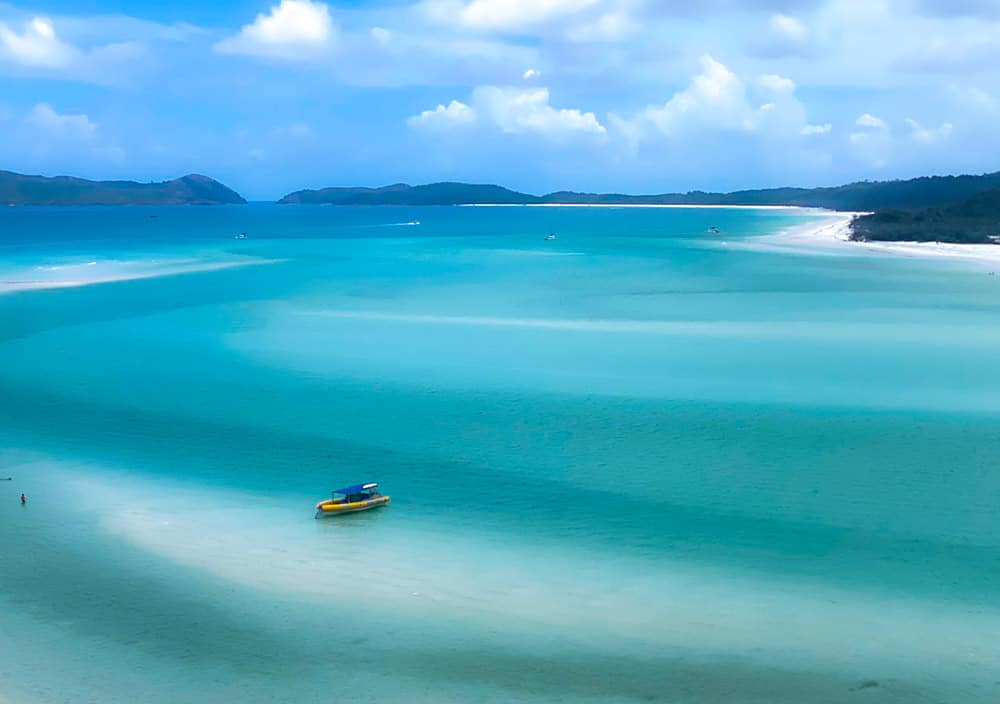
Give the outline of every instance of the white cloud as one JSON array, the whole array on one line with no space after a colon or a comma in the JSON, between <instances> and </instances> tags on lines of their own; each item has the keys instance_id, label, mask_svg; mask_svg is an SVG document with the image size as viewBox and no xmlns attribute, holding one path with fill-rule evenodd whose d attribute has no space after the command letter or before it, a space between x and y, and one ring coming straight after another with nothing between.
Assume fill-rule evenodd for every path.
<instances>
[{"instance_id":1,"label":"white cloud","mask_svg":"<svg viewBox=\"0 0 1000 704\"><path fill-rule=\"evenodd\" d=\"M528 79L536 78L541 76L541 72L533 68L528 68L523 74L523 78L527 80Z\"/></svg>"},{"instance_id":2,"label":"white cloud","mask_svg":"<svg viewBox=\"0 0 1000 704\"><path fill-rule=\"evenodd\" d=\"M446 106L440 103L434 110L426 110L409 118L408 122L412 127L434 129L450 129L454 127L471 125L476 122L477 117L475 111L467 105L457 100L453 100Z\"/></svg>"},{"instance_id":3,"label":"white cloud","mask_svg":"<svg viewBox=\"0 0 1000 704\"><path fill-rule=\"evenodd\" d=\"M26 122L52 136L61 137L69 137L81 139L92 139L97 131L97 124L93 123L86 114L58 114L48 103L40 103L35 105L25 118Z\"/></svg>"},{"instance_id":4,"label":"white cloud","mask_svg":"<svg viewBox=\"0 0 1000 704\"><path fill-rule=\"evenodd\" d=\"M636 24L629 15L621 11L604 13L594 20L572 26L566 31L566 37L571 41L580 43L599 42L615 42L623 40L637 30Z\"/></svg>"},{"instance_id":5,"label":"white cloud","mask_svg":"<svg viewBox=\"0 0 1000 704\"><path fill-rule=\"evenodd\" d=\"M775 93L794 93L796 86L792 80L775 74L767 74L759 77L758 82L762 87Z\"/></svg>"},{"instance_id":6,"label":"white cloud","mask_svg":"<svg viewBox=\"0 0 1000 704\"><path fill-rule=\"evenodd\" d=\"M808 31L803 23L799 20L790 16L778 13L771 17L769 23L769 31L776 37L786 41L798 43L806 40L808 36Z\"/></svg>"},{"instance_id":7,"label":"white cloud","mask_svg":"<svg viewBox=\"0 0 1000 704\"><path fill-rule=\"evenodd\" d=\"M800 134L804 136L812 136L830 134L832 131L832 124L828 123L823 124L805 124L800 130Z\"/></svg>"},{"instance_id":8,"label":"white cloud","mask_svg":"<svg viewBox=\"0 0 1000 704\"><path fill-rule=\"evenodd\" d=\"M279 137L304 138L312 135L312 130L309 124L301 122L298 122L279 127L274 130L274 134Z\"/></svg>"},{"instance_id":9,"label":"white cloud","mask_svg":"<svg viewBox=\"0 0 1000 704\"><path fill-rule=\"evenodd\" d=\"M6 58L25 66L47 68L62 68L71 65L79 56L79 51L58 38L51 20L41 17L36 17L24 25L23 33L18 33L5 23L0 23L0 58Z\"/></svg>"},{"instance_id":10,"label":"white cloud","mask_svg":"<svg viewBox=\"0 0 1000 704\"><path fill-rule=\"evenodd\" d=\"M641 113L640 117L663 133L671 136L686 127L697 124L715 125L732 129L751 129L751 124L748 118L750 110L744 85L727 67L706 54L701 59L702 72L694 77L686 89L675 94L661 107L649 107Z\"/></svg>"},{"instance_id":11,"label":"white cloud","mask_svg":"<svg viewBox=\"0 0 1000 704\"><path fill-rule=\"evenodd\" d=\"M913 140L922 144L932 144L947 139L951 134L953 130L953 124L946 122L935 128L925 128L915 120L908 118L905 120L911 131L910 135Z\"/></svg>"},{"instance_id":12,"label":"white cloud","mask_svg":"<svg viewBox=\"0 0 1000 704\"><path fill-rule=\"evenodd\" d=\"M811 51L810 33L803 21L788 15L779 13L771 16L768 21L766 30L756 37L751 38L751 50L757 55L771 58L807 54Z\"/></svg>"},{"instance_id":13,"label":"white cloud","mask_svg":"<svg viewBox=\"0 0 1000 704\"><path fill-rule=\"evenodd\" d=\"M388 46L393 41L393 32L382 27L376 26L371 29L371 35L377 44L384 47Z\"/></svg>"},{"instance_id":14,"label":"white cloud","mask_svg":"<svg viewBox=\"0 0 1000 704\"><path fill-rule=\"evenodd\" d=\"M415 85L463 85L470 86L510 81L516 66L518 77L529 67L537 66L540 49L489 37L471 35L467 32L435 32L415 26L412 31L376 26L365 33L355 34L345 31L338 42L338 54L344 61L329 62L329 67L341 81L354 84L386 86Z\"/></svg>"},{"instance_id":15,"label":"white cloud","mask_svg":"<svg viewBox=\"0 0 1000 704\"><path fill-rule=\"evenodd\" d=\"M130 33L127 41L94 45L87 48L80 48L61 36L62 31L76 37L84 36L90 38L112 36L126 26L147 38L153 34L153 28L165 29L160 25L135 21L114 20L99 24L72 18L61 18L58 24L45 17L35 17L17 28L0 21L0 70L16 75L33 76L57 75L61 78L80 80L102 84L113 84L129 74L146 65L147 47Z\"/></svg>"},{"instance_id":16,"label":"white cloud","mask_svg":"<svg viewBox=\"0 0 1000 704\"><path fill-rule=\"evenodd\" d=\"M862 129L849 134L848 139L856 154L861 160L879 168L886 166L889 162L893 149L893 140L891 131L885 121L869 113L864 113L857 119L855 124Z\"/></svg>"},{"instance_id":17,"label":"white cloud","mask_svg":"<svg viewBox=\"0 0 1000 704\"><path fill-rule=\"evenodd\" d=\"M511 86L481 86L474 89L470 106L454 100L447 106L439 105L433 110L427 110L409 119L409 125L416 127L431 127L437 129L448 129L477 122L490 125L507 134L527 135L537 135L557 143L566 142L578 137L605 138L606 131L593 112L584 112L577 109L557 108L550 105L550 95L547 88L525 90Z\"/></svg>"},{"instance_id":18,"label":"white cloud","mask_svg":"<svg viewBox=\"0 0 1000 704\"><path fill-rule=\"evenodd\" d=\"M865 113L857 118L856 125L860 127L872 129L885 129L887 126L883 120L869 113Z\"/></svg>"},{"instance_id":19,"label":"white cloud","mask_svg":"<svg viewBox=\"0 0 1000 704\"><path fill-rule=\"evenodd\" d=\"M723 64L706 54L700 58L701 72L692 78L687 88L676 93L662 106L649 106L630 120L612 116L612 121L633 144L653 133L673 138L686 133L707 130L717 130L743 132L765 132L777 136L791 136L797 134L805 123L805 109L795 96L795 83L789 79L771 74L758 77L756 87L766 95L765 100L757 105L749 96L746 84Z\"/></svg>"},{"instance_id":20,"label":"white cloud","mask_svg":"<svg viewBox=\"0 0 1000 704\"><path fill-rule=\"evenodd\" d=\"M458 0L425 0L423 7L427 16L436 21L449 24L457 24L466 28L487 31L500 31L521 30L527 27L541 24L554 20L568 17L597 4L600 0L472 0L465 2Z\"/></svg>"},{"instance_id":21,"label":"white cloud","mask_svg":"<svg viewBox=\"0 0 1000 704\"><path fill-rule=\"evenodd\" d=\"M309 59L328 47L335 33L335 27L326 4L309 0L281 0L280 4L271 7L269 14L259 13L253 23L244 26L237 35L222 40L215 45L216 52L229 54L240 54L285 59Z\"/></svg>"},{"instance_id":22,"label":"white cloud","mask_svg":"<svg viewBox=\"0 0 1000 704\"><path fill-rule=\"evenodd\" d=\"M964 109L974 111L975 114L992 116L1000 113L1000 100L981 88L972 87L950 86L950 94L962 105Z\"/></svg>"}]
</instances>

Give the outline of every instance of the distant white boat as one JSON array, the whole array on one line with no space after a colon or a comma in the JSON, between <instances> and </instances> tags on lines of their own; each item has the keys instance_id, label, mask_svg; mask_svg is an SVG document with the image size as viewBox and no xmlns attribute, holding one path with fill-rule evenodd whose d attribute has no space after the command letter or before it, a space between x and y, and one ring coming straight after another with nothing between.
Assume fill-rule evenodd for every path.
<instances>
[{"instance_id":1,"label":"distant white boat","mask_svg":"<svg viewBox=\"0 0 1000 704\"><path fill-rule=\"evenodd\" d=\"M248 236L246 232L242 232L235 236L235 239L239 240L243 240L247 239Z\"/></svg>"},{"instance_id":2,"label":"distant white boat","mask_svg":"<svg viewBox=\"0 0 1000 704\"><path fill-rule=\"evenodd\" d=\"M719 234L721 231L718 227L714 226L712 226L708 228L708 232L715 234Z\"/></svg>"},{"instance_id":3,"label":"distant white boat","mask_svg":"<svg viewBox=\"0 0 1000 704\"><path fill-rule=\"evenodd\" d=\"M550 233L543 239L546 241L552 241L556 240L556 236L555 233Z\"/></svg>"}]
</instances>

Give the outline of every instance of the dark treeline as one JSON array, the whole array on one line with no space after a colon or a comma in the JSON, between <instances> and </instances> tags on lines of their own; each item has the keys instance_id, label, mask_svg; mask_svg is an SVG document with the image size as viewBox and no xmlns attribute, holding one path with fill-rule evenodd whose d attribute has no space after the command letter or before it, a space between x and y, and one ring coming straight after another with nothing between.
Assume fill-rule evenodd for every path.
<instances>
[{"instance_id":1,"label":"dark treeline","mask_svg":"<svg viewBox=\"0 0 1000 704\"><path fill-rule=\"evenodd\" d=\"M452 205L478 203L489 204L538 204L543 203L610 204L792 205L843 210L871 211L886 208L913 210L952 203L989 188L1000 187L1000 172L980 175L922 177L917 179L877 182L864 181L835 187L810 188L777 188L718 193L700 191L647 195L561 191L539 196L514 191L500 186L446 182L414 186L398 184L376 188L362 187L334 187L292 192L278 201L284 204L384 205Z\"/></svg>"},{"instance_id":2,"label":"dark treeline","mask_svg":"<svg viewBox=\"0 0 1000 704\"><path fill-rule=\"evenodd\" d=\"M881 210L855 219L852 224L852 239L859 240L904 241L933 241L963 243L1000 243L1000 188L993 188L951 205L913 212L890 209Z\"/></svg>"}]
</instances>

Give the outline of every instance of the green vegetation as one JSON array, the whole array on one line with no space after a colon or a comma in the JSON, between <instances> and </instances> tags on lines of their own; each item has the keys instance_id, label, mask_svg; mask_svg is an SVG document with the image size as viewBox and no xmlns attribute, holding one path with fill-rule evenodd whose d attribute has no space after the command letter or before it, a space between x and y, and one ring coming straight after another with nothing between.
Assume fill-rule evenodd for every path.
<instances>
[{"instance_id":1,"label":"green vegetation","mask_svg":"<svg viewBox=\"0 0 1000 704\"><path fill-rule=\"evenodd\" d=\"M297 191L283 197L277 203L284 204L384 205L455 205L479 203L502 204L518 204L540 202L539 198L509 190L500 186L444 182L418 186L396 184L379 188L351 187L337 187Z\"/></svg>"},{"instance_id":2,"label":"green vegetation","mask_svg":"<svg viewBox=\"0 0 1000 704\"><path fill-rule=\"evenodd\" d=\"M892 209L879 210L871 214L857 218L852 223L852 239L862 241L870 240L891 241L936 241L940 242L1000 244L1000 188L994 188L979 193L961 202L951 205L926 209L915 213Z\"/></svg>"},{"instance_id":3,"label":"green vegetation","mask_svg":"<svg viewBox=\"0 0 1000 704\"><path fill-rule=\"evenodd\" d=\"M0 204L29 205L138 205L241 204L246 202L239 194L215 180L205 176L193 174L169 181L154 183L139 183L131 181L93 181L66 176L48 177L19 174L7 171L0 171Z\"/></svg>"},{"instance_id":4,"label":"green vegetation","mask_svg":"<svg viewBox=\"0 0 1000 704\"><path fill-rule=\"evenodd\" d=\"M966 198L986 189L1000 187L1000 172L981 175L939 176L884 182L860 182L836 187L814 188L781 188L739 191L730 193L693 192L651 195L603 194L561 191L539 196L516 192L499 186L449 182L415 186L396 184L379 188L353 187L298 191L285 196L278 203L358 205L451 205L477 203L502 204L565 203L596 204L680 204L741 205L792 205L843 210L869 211L886 208L913 210L947 204Z\"/></svg>"}]
</instances>

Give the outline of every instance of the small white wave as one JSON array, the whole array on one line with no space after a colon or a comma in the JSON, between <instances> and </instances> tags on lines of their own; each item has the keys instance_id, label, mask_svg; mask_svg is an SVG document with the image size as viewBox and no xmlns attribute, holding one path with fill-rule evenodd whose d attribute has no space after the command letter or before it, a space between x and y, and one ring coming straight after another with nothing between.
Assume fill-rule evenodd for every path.
<instances>
[{"instance_id":1,"label":"small white wave","mask_svg":"<svg viewBox=\"0 0 1000 704\"><path fill-rule=\"evenodd\" d=\"M552 257L569 256L584 256L583 252L541 250L529 249L491 249L487 250L480 250L498 254L518 256Z\"/></svg>"},{"instance_id":2,"label":"small white wave","mask_svg":"<svg viewBox=\"0 0 1000 704\"><path fill-rule=\"evenodd\" d=\"M839 326L823 325L819 326L806 323L785 323L778 325L768 322L607 319L566 319L483 316L467 316L331 310L303 311L302 314L349 320L378 321L428 325L556 330L572 332L662 335L687 335L732 338L763 337L797 337L842 338L845 331Z\"/></svg>"},{"instance_id":3,"label":"small white wave","mask_svg":"<svg viewBox=\"0 0 1000 704\"><path fill-rule=\"evenodd\" d=\"M576 319L416 314L368 311L330 310L297 311L297 314L347 320L401 323L399 324L534 330L547 330L593 334L620 334L754 340L804 340L817 342L879 339L923 341L927 332L921 325L911 324L813 322L797 320L761 320L753 321L707 320ZM995 345L1000 339L999 333L977 335L976 339L964 339L963 345Z\"/></svg>"}]
</instances>

